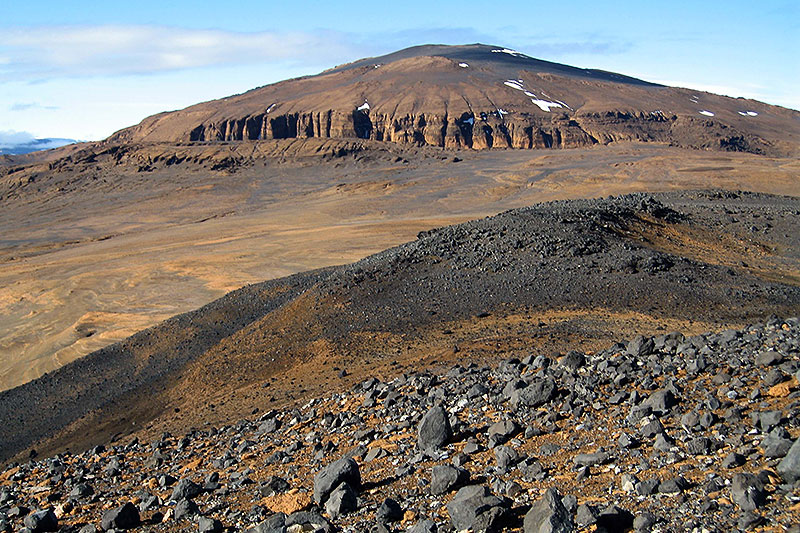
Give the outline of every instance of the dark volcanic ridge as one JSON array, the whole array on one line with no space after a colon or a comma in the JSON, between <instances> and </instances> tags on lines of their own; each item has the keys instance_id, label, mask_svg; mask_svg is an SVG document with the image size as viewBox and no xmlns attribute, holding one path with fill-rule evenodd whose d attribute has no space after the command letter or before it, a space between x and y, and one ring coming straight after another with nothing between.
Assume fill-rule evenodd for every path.
<instances>
[{"instance_id":1,"label":"dark volcanic ridge","mask_svg":"<svg viewBox=\"0 0 800 533\"><path fill-rule=\"evenodd\" d=\"M280 533L311 531L446 533L460 531L584 532L729 531L799 531L800 520L800 319L794 318L689 337L677 332L626 339L593 353L574 349L556 360L531 348L523 358L508 358L497 365L456 365L442 372L408 372L388 381L373 377L357 382L348 392L329 394L290 408L265 410L235 423L98 446L89 451L10 465L0 473L0 531L51 531L93 533L102 530Z\"/></svg>"},{"instance_id":2,"label":"dark volcanic ridge","mask_svg":"<svg viewBox=\"0 0 800 533\"><path fill-rule=\"evenodd\" d=\"M622 141L655 142L698 149L747 152L777 156L794 156L800 152L800 112L751 100L726 97L700 91L662 86L619 74L542 61L502 47L477 44L461 46L432 45L415 47L379 57L364 59L311 76L284 81L219 100L198 104L182 110L155 115L108 138L107 143L267 140L293 138L359 138L406 144L475 149L502 148L536 149L577 147Z\"/></svg>"},{"instance_id":3,"label":"dark volcanic ridge","mask_svg":"<svg viewBox=\"0 0 800 533\"><path fill-rule=\"evenodd\" d=\"M183 429L205 422L226 422L255 408L292 404L373 375L393 375L450 361L488 361L538 348L549 354L580 346L599 348L621 334L679 328L699 331L760 320L771 315L800 315L798 199L750 193L694 192L627 196L543 204L460 225L422 233L415 241L348 265L308 272L245 287L193 312L183 314L78 360L25 385L0 393L0 450L5 460L35 446L43 453L83 449L124 435ZM347 368L351 376L338 376L340 368Z\"/></svg>"}]
</instances>

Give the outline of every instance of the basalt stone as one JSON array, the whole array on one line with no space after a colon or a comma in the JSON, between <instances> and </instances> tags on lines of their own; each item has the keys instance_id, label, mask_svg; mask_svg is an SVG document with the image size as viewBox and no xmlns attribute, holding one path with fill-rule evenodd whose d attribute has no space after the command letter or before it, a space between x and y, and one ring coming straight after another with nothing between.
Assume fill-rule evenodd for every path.
<instances>
[{"instance_id":1,"label":"basalt stone","mask_svg":"<svg viewBox=\"0 0 800 533\"><path fill-rule=\"evenodd\" d=\"M800 438L798 438L778 465L777 470L781 477L788 483L794 483L800 480Z\"/></svg>"},{"instance_id":2,"label":"basalt stone","mask_svg":"<svg viewBox=\"0 0 800 533\"><path fill-rule=\"evenodd\" d=\"M278 513L274 515L256 525L247 529L245 533L286 533L286 515L283 513Z\"/></svg>"},{"instance_id":3,"label":"basalt stone","mask_svg":"<svg viewBox=\"0 0 800 533\"><path fill-rule=\"evenodd\" d=\"M599 452L577 454L573 459L574 464L581 466L593 466L603 464L610 459L610 455L606 452L598 451Z\"/></svg>"},{"instance_id":4,"label":"basalt stone","mask_svg":"<svg viewBox=\"0 0 800 533\"><path fill-rule=\"evenodd\" d=\"M325 503L325 510L331 518L336 518L344 514L356 511L358 506L357 495L351 486L343 481L335 490L331 492Z\"/></svg>"},{"instance_id":5,"label":"basalt stone","mask_svg":"<svg viewBox=\"0 0 800 533\"><path fill-rule=\"evenodd\" d=\"M550 378L543 378L535 381L526 387L514 391L511 396L510 402L514 409L529 408L534 408L545 404L555 397L557 388L554 380Z\"/></svg>"},{"instance_id":6,"label":"basalt stone","mask_svg":"<svg viewBox=\"0 0 800 533\"><path fill-rule=\"evenodd\" d=\"M452 430L450 424L449 418L443 407L439 406L435 406L428 411L423 417L418 428L418 446L420 450L429 451L439 448L447 442L452 436Z\"/></svg>"},{"instance_id":7,"label":"basalt stone","mask_svg":"<svg viewBox=\"0 0 800 533\"><path fill-rule=\"evenodd\" d=\"M376 520L382 524L399 521L403 519L404 513L402 508L398 502L390 498L386 498L381 504L376 512Z\"/></svg>"},{"instance_id":8,"label":"basalt stone","mask_svg":"<svg viewBox=\"0 0 800 533\"><path fill-rule=\"evenodd\" d=\"M24 521L24 525L34 533L49 532L58 531L59 527L57 518L52 509L45 509L43 510L39 510L25 517Z\"/></svg>"},{"instance_id":9,"label":"basalt stone","mask_svg":"<svg viewBox=\"0 0 800 533\"><path fill-rule=\"evenodd\" d=\"M586 359L583 353L573 350L567 353L560 361L561 366L573 372L584 366L586 363Z\"/></svg>"},{"instance_id":10,"label":"basalt stone","mask_svg":"<svg viewBox=\"0 0 800 533\"><path fill-rule=\"evenodd\" d=\"M732 500L744 511L753 511L763 506L766 502L766 495L763 484L757 476L747 473L741 473L735 475L731 483L730 489Z\"/></svg>"},{"instance_id":11,"label":"basalt stone","mask_svg":"<svg viewBox=\"0 0 800 533\"><path fill-rule=\"evenodd\" d=\"M523 523L523 533L572 533L576 528L575 524L571 515L562 503L562 499L557 490L550 488L545 493L541 499L534 503L530 510L526 513Z\"/></svg>"},{"instance_id":12,"label":"basalt stone","mask_svg":"<svg viewBox=\"0 0 800 533\"><path fill-rule=\"evenodd\" d=\"M519 455L516 450L508 446L500 446L495 448L494 452L498 467L503 470L505 470L515 465L520 460Z\"/></svg>"},{"instance_id":13,"label":"basalt stone","mask_svg":"<svg viewBox=\"0 0 800 533\"><path fill-rule=\"evenodd\" d=\"M133 503L128 502L121 506L107 511L103 516L101 522L101 526L103 530L116 529L121 529L123 530L132 529L139 526L141 522L139 511Z\"/></svg>"},{"instance_id":14,"label":"basalt stone","mask_svg":"<svg viewBox=\"0 0 800 533\"><path fill-rule=\"evenodd\" d=\"M323 504L327 499L331 492L342 483L346 483L351 487L358 489L361 485L361 480L359 468L354 459L345 457L333 462L316 474L314 481L314 501L318 504Z\"/></svg>"},{"instance_id":15,"label":"basalt stone","mask_svg":"<svg viewBox=\"0 0 800 533\"><path fill-rule=\"evenodd\" d=\"M502 444L508 441L512 437L520 431L519 427L513 420L502 420L491 425L487 431L489 439L491 439L498 444Z\"/></svg>"},{"instance_id":16,"label":"basalt stone","mask_svg":"<svg viewBox=\"0 0 800 533\"><path fill-rule=\"evenodd\" d=\"M506 502L490 493L487 487L476 485L460 488L451 502L446 505L453 526L459 531L471 529L475 531L482 531L493 532L502 530L502 523L508 511Z\"/></svg>"},{"instance_id":17,"label":"basalt stone","mask_svg":"<svg viewBox=\"0 0 800 533\"><path fill-rule=\"evenodd\" d=\"M463 468L447 465L438 465L433 467L432 472L430 490L432 494L437 495L446 493L459 487L469 481L469 472Z\"/></svg>"},{"instance_id":18,"label":"basalt stone","mask_svg":"<svg viewBox=\"0 0 800 533\"><path fill-rule=\"evenodd\" d=\"M598 531L617 532L629 531L633 527L634 517L630 512L615 505L611 505L602 511L597 518L596 523Z\"/></svg>"},{"instance_id":19,"label":"basalt stone","mask_svg":"<svg viewBox=\"0 0 800 533\"><path fill-rule=\"evenodd\" d=\"M426 519L418 522L405 531L407 533L437 533L438 529L435 523L430 520Z\"/></svg>"},{"instance_id":20,"label":"basalt stone","mask_svg":"<svg viewBox=\"0 0 800 533\"><path fill-rule=\"evenodd\" d=\"M652 412L661 415L669 414L670 409L679 402L671 390L667 389L661 389L651 394L642 405L649 406L652 410Z\"/></svg>"},{"instance_id":21,"label":"basalt stone","mask_svg":"<svg viewBox=\"0 0 800 533\"><path fill-rule=\"evenodd\" d=\"M179 501L178 501L174 508L173 517L174 515L175 520L179 520L200 514L200 511L197 505L191 500L184 499Z\"/></svg>"},{"instance_id":22,"label":"basalt stone","mask_svg":"<svg viewBox=\"0 0 800 533\"><path fill-rule=\"evenodd\" d=\"M179 501L185 499L192 499L198 496L202 493L202 487L189 479L181 479L174 488L172 493L170 499L174 501Z\"/></svg>"},{"instance_id":23,"label":"basalt stone","mask_svg":"<svg viewBox=\"0 0 800 533\"><path fill-rule=\"evenodd\" d=\"M198 519L198 533L222 533L223 529L223 525L219 520L201 516Z\"/></svg>"}]
</instances>

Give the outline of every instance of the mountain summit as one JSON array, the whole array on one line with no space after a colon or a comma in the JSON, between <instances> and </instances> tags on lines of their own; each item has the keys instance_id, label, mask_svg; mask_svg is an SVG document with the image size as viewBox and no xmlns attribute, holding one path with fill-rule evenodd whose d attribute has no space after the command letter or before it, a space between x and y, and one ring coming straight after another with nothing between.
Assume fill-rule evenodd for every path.
<instances>
[{"instance_id":1,"label":"mountain summit","mask_svg":"<svg viewBox=\"0 0 800 533\"><path fill-rule=\"evenodd\" d=\"M684 147L792 156L800 151L800 113L751 100L731 98L693 90L669 87L602 70L584 69L536 59L517 51L498 46L475 44L462 46L428 45L413 47L380 57L363 59L328 70L317 75L288 80L215 101L198 104L179 111L157 114L108 138L112 142L152 142L227 141L319 137L328 138L356 138L457 148L568 148L621 141L662 142Z\"/></svg>"}]
</instances>

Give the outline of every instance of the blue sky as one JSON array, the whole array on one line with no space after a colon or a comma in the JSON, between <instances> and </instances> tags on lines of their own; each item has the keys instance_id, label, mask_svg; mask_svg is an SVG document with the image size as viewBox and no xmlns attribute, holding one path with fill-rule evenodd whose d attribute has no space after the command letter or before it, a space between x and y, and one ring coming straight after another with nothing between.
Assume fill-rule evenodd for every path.
<instances>
[{"instance_id":1,"label":"blue sky","mask_svg":"<svg viewBox=\"0 0 800 533\"><path fill-rule=\"evenodd\" d=\"M0 143L4 136L66 137L96 141L155 112L181 108L201 101L222 97L294 76L312 74L341 63L424 43L460 44L478 42L513 48L532 56L582 67L600 68L659 82L760 100L800 110L800 3L793 1L598 2L586 1L551 3L532 2L408 1L382 8L379 2L308 2L240 1L233 3L194 1L151 1L125 2L4 0L0 22Z\"/></svg>"}]
</instances>

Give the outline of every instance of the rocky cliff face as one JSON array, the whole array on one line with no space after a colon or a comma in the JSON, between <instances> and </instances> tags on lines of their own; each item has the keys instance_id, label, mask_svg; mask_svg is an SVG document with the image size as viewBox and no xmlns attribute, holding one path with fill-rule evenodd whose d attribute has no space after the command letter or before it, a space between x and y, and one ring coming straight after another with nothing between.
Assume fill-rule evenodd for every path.
<instances>
[{"instance_id":1,"label":"rocky cliff face","mask_svg":"<svg viewBox=\"0 0 800 533\"><path fill-rule=\"evenodd\" d=\"M499 112L462 113L456 116L445 114L407 114L401 117L380 113L371 114L365 110L346 112L330 109L324 112L292 113L277 115L262 114L197 125L183 141L230 141L309 138L368 139L398 143L453 148L489 149L494 148L533 149L571 148L625 141L670 143L679 146L702 149L764 153L770 152L774 146L765 139L711 120L701 120L661 114L629 113L611 111L572 117L565 113L550 117L521 114L510 118Z\"/></svg>"},{"instance_id":2,"label":"rocky cliff face","mask_svg":"<svg viewBox=\"0 0 800 533\"><path fill-rule=\"evenodd\" d=\"M472 149L511 148L523 149L568 148L625 141L667 143L684 147L785 156L800 153L800 113L757 102L656 85L623 76L540 61L512 51L481 45L454 47L421 47L348 65L314 76L295 79L255 89L243 94L152 117L109 138L111 142L136 142L235 141L301 138L369 139L396 143Z\"/></svg>"}]
</instances>

